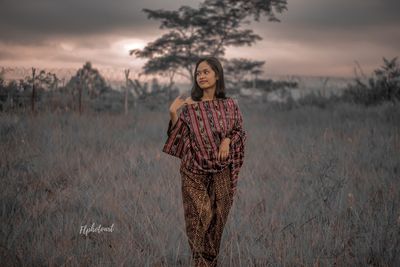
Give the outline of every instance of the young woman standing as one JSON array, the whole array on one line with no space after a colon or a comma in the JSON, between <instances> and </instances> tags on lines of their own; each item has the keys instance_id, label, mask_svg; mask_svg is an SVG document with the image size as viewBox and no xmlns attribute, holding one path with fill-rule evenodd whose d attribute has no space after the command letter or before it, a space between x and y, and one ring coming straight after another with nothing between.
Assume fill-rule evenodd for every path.
<instances>
[{"instance_id":1,"label":"young woman standing","mask_svg":"<svg viewBox=\"0 0 400 267\"><path fill-rule=\"evenodd\" d=\"M186 228L189 243L194 261L194 266L216 266L220 247L220 243L224 227L235 195L239 171L243 163L246 134L243 128L243 119L236 100L225 96L225 86L222 65L215 57L207 57L199 60L196 64L191 97L184 99L179 96L170 105L170 119L167 132L168 137L162 151L168 154L181 159L180 173L182 178L182 194Z\"/></svg>"}]
</instances>

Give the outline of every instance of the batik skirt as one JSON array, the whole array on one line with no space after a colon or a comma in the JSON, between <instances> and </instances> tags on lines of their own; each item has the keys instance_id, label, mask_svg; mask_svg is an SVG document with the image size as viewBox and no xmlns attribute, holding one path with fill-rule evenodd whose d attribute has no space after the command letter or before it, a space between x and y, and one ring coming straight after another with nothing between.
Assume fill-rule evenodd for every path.
<instances>
[{"instance_id":1,"label":"batik skirt","mask_svg":"<svg viewBox=\"0 0 400 267\"><path fill-rule=\"evenodd\" d=\"M182 193L186 230L190 248L192 253L194 266L216 266L224 227L228 217L229 212L233 202L233 195L231 189L230 166L217 173L203 174L195 174L186 169L181 164L180 172L182 179Z\"/></svg>"}]
</instances>

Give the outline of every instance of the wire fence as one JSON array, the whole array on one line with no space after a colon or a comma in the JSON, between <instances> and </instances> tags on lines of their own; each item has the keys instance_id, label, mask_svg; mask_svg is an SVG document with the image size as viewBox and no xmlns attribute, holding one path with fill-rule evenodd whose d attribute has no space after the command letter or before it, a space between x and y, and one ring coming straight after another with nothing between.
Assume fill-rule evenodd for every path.
<instances>
[{"instance_id":1,"label":"wire fence","mask_svg":"<svg viewBox=\"0 0 400 267\"><path fill-rule=\"evenodd\" d=\"M320 76L310 76L285 74L277 75L265 74L258 77L261 79L270 79L276 81L294 81L299 83L299 87L304 88L308 87L309 88L315 87L319 88L324 87L343 87L354 78L344 77ZM99 67L101 68L96 68L105 80L112 86L119 87L125 83L125 68L121 68L113 67L105 68ZM18 67L0 66L0 73L6 82L22 79L32 75L32 67ZM62 81L66 82L77 73L79 68L36 68L43 71L53 73ZM130 79L137 78L145 82L149 82L156 77L161 83L165 83L169 82L169 78L158 75L140 75L141 69L130 69ZM173 79L178 83L190 83L192 82L177 75Z\"/></svg>"},{"instance_id":2,"label":"wire fence","mask_svg":"<svg viewBox=\"0 0 400 267\"><path fill-rule=\"evenodd\" d=\"M353 81L353 78L339 77L317 76L287 75L267 75L265 74L258 77L260 79L276 81L282 81L293 82L297 84L297 88L283 88L286 90L267 93L263 88L227 88L228 94L237 92L242 96L257 99L264 97L271 101L285 101L289 95L294 99L299 99L313 92L319 92L324 97L328 97L331 95L339 95L347 85ZM13 81L25 81L26 88L20 85L16 87L20 89L18 94L12 95L6 90L0 91L0 98L12 103L10 105L14 106L16 102L24 103L24 105L28 105L32 98L41 102L45 102L49 101L53 103L57 102L66 101L65 92L62 93L50 90L45 94L38 93L34 98L32 95L32 84L30 80L32 77L33 71L31 67L20 67L0 66L0 77L4 82L3 86ZM158 83L157 88L165 88L160 85L168 85L170 82L169 78L157 75L140 75L141 69L137 69L131 68L129 78L133 81L137 79L138 83L133 83L129 90L135 99L140 95L150 96L157 92L157 98L160 98L159 93L165 94L164 99L169 99L174 95L169 92L162 92L159 90L153 90L154 80ZM123 96L127 82L125 74L126 69L113 67L115 68L95 68L110 87L117 91ZM72 77L76 76L80 68L37 68L36 73L42 72L56 74L58 81L56 88L62 88L70 81ZM190 91L193 82L175 76L174 81L174 88L181 92ZM77 103L71 90L72 96L69 102ZM118 101L122 101L122 97L118 97ZM133 90L135 87L141 90ZM240 85L234 83L236 87Z\"/></svg>"},{"instance_id":3,"label":"wire fence","mask_svg":"<svg viewBox=\"0 0 400 267\"><path fill-rule=\"evenodd\" d=\"M124 110L124 106L128 105L132 106L135 102L150 99L152 95L156 95L154 105L160 102L168 100L183 86L175 84L171 88L169 79L158 75L140 75L140 69L129 69L129 75L126 76L127 69L119 68L91 68L98 71L94 78L90 76L95 73L92 72L82 78L78 74L83 69L79 68L41 68L0 66L0 111L34 109L51 111L59 109L66 110L77 110L90 105L92 109L101 110L114 110L119 111ZM51 77L50 81L36 80L41 71L45 73L44 78ZM73 82L76 78L81 79L80 85ZM85 78L93 78L89 83L85 83ZM99 75L106 83L98 82ZM105 93L99 97L91 97L98 96L101 92ZM107 90L111 87L114 90ZM128 88L127 92L124 88Z\"/></svg>"},{"instance_id":4,"label":"wire fence","mask_svg":"<svg viewBox=\"0 0 400 267\"><path fill-rule=\"evenodd\" d=\"M96 68L100 74L110 86L114 89L118 90L126 84L125 71L127 69L114 67L112 68ZM16 81L27 78L32 76L32 67L18 67L0 66L0 77L7 83L16 80ZM51 73L55 74L60 81L60 86L64 86L71 78L77 74L79 68L35 68L39 71L44 71L47 73ZM140 79L141 82L150 82L155 78L161 83L168 83L170 78L157 75L140 75L141 70L131 68L129 79ZM188 83L188 81L177 76L174 80L179 83Z\"/></svg>"}]
</instances>

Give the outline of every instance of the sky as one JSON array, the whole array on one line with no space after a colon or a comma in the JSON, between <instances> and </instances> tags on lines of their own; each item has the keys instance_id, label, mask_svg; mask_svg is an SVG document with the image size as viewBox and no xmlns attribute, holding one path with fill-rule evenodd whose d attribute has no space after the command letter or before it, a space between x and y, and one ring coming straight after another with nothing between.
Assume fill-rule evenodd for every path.
<instances>
[{"instance_id":1,"label":"sky","mask_svg":"<svg viewBox=\"0 0 400 267\"><path fill-rule=\"evenodd\" d=\"M142 48L149 42L153 41L168 31L159 29L160 22L153 20L149 20L142 8L174 10L183 5L197 7L201 1L190 0L186 1L176 0L51 0L0 0L0 67L79 68L87 61L91 61L94 67L139 69L147 60L128 56L129 49ZM354 76L354 68L357 61L367 75L382 64L383 56L390 59L400 55L400 17L397 12L400 8L400 0L288 0L288 10L277 16L282 22L270 22L265 18L244 26L253 30L263 38L252 46L236 47L227 47L226 58L243 57L255 60L265 60L264 75L301 75L350 77Z\"/></svg>"}]
</instances>

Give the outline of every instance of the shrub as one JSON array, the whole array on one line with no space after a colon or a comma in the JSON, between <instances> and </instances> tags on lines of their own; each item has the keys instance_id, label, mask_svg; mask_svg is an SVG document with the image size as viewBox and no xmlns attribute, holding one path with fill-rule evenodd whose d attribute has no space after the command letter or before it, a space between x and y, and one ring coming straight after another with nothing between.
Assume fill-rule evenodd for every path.
<instances>
[{"instance_id":1,"label":"shrub","mask_svg":"<svg viewBox=\"0 0 400 267\"><path fill-rule=\"evenodd\" d=\"M363 82L359 77L355 77L355 84L349 84L347 88L343 93L342 100L354 103L368 105L375 105L387 101L395 102L400 101L400 68L396 57L391 60L389 60L383 57L384 65L374 71L374 75L368 79L368 83Z\"/></svg>"}]
</instances>

